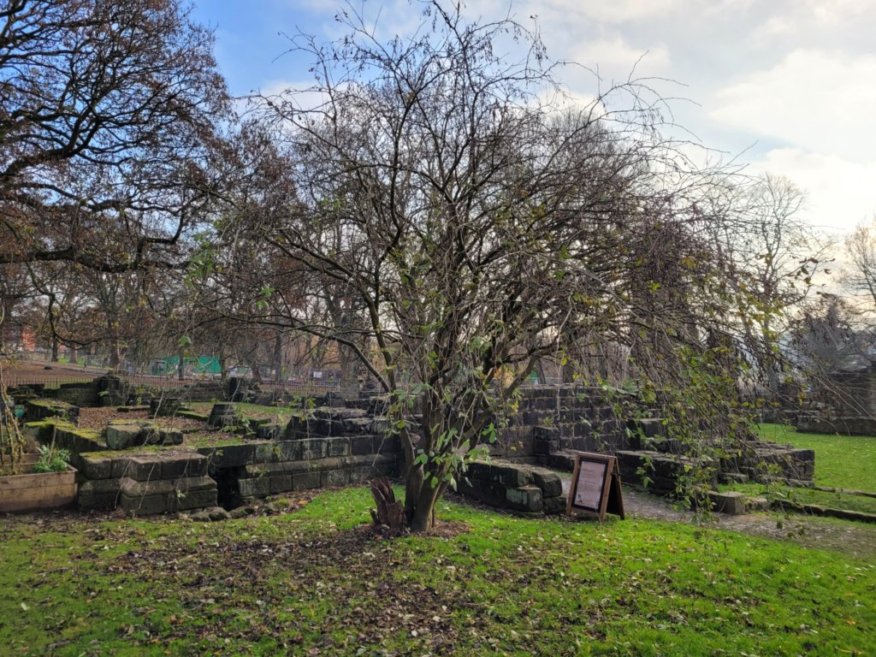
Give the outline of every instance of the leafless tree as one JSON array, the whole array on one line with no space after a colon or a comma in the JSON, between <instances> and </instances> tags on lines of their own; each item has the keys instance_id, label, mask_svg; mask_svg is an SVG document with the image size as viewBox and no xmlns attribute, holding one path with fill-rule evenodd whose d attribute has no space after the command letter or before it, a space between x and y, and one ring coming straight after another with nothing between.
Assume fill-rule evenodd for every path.
<instances>
[{"instance_id":1,"label":"leafless tree","mask_svg":"<svg viewBox=\"0 0 876 657\"><path fill-rule=\"evenodd\" d=\"M177 266L185 258L178 245L209 199L210 178L204 166L205 148L225 107L224 85L211 55L212 37L207 31L191 22L178 0L7 0L0 8L0 264L65 260L107 272L125 271L144 266Z\"/></svg>"},{"instance_id":2,"label":"leafless tree","mask_svg":"<svg viewBox=\"0 0 876 657\"><path fill-rule=\"evenodd\" d=\"M727 206L729 214L717 236L718 242L717 250L727 259L732 280L740 301L748 307L739 314L739 340L753 362L756 373L774 401L779 393L783 373L790 366L781 349L781 338L816 284L814 280L818 272L830 273L825 266L828 241L818 235L800 216L805 200L804 195L788 178L767 174L753 179L737 179L729 190L734 199Z\"/></svg>"},{"instance_id":3,"label":"leafless tree","mask_svg":"<svg viewBox=\"0 0 876 657\"><path fill-rule=\"evenodd\" d=\"M405 518L412 531L426 530L433 521L436 501L500 427L504 410L541 357L556 353L564 336L602 333L629 343L652 327L661 313L674 321L660 330L670 340L696 340L700 334L684 336L685 315L710 316L702 300L687 301L684 288L704 290L716 281L706 239L696 233L714 219L696 210L699 179L688 175L685 161L656 131L662 103L636 82L611 91L632 101L625 112L610 111L605 96L587 107L551 102L562 93L552 81L552 70L538 37L510 19L487 23L467 22L457 7L422 1L423 23L411 38L382 39L351 9L337 17L350 32L338 42L324 43L301 34L294 47L313 56L316 85L305 94L264 99L267 117L295 179L294 201L269 213L250 213L250 230L299 273L327 290L340 286L364 311L364 322L319 325L296 320L294 326L333 339L357 355L390 396L393 425L401 436L407 464ZM516 62L497 54L500 43L513 41L524 45L524 56Z\"/></svg>"},{"instance_id":4,"label":"leafless tree","mask_svg":"<svg viewBox=\"0 0 876 657\"><path fill-rule=\"evenodd\" d=\"M868 225L860 226L845 240L845 248L848 259L848 270L844 276L844 282L854 291L865 297L868 312L876 308L876 221Z\"/></svg>"}]
</instances>

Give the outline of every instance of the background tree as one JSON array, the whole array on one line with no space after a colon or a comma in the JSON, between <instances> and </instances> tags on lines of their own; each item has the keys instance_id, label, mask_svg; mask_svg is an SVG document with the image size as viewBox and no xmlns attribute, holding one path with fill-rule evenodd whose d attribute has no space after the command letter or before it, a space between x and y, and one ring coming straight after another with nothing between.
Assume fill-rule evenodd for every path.
<instances>
[{"instance_id":1,"label":"background tree","mask_svg":"<svg viewBox=\"0 0 876 657\"><path fill-rule=\"evenodd\" d=\"M779 402L784 373L788 371L788 362L782 351L781 337L788 332L791 321L813 288L815 275L824 268L824 254L828 246L799 215L805 201L803 193L787 179L768 174L753 179L739 179L729 190L733 201L725 206L729 214L718 237L717 251L727 259L731 280L741 301L749 306L747 312L740 313L740 344L753 364L755 375L772 401Z\"/></svg>"},{"instance_id":2,"label":"background tree","mask_svg":"<svg viewBox=\"0 0 876 657\"><path fill-rule=\"evenodd\" d=\"M209 199L209 177L201 165L225 102L224 86L211 54L212 38L207 31L188 20L187 11L175 0L9 0L0 7L0 232L0 263L66 260L111 273L144 266L178 266L184 255L177 246Z\"/></svg>"},{"instance_id":3,"label":"background tree","mask_svg":"<svg viewBox=\"0 0 876 657\"><path fill-rule=\"evenodd\" d=\"M848 259L847 270L844 274L843 281L852 291L864 297L864 309L871 313L876 307L876 220L868 225L860 226L845 240L845 251Z\"/></svg>"}]
</instances>

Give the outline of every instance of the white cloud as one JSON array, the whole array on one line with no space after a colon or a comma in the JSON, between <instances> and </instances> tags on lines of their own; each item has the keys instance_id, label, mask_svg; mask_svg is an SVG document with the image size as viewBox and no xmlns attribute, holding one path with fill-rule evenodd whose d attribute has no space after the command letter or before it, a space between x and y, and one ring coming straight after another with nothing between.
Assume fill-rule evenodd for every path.
<instances>
[{"instance_id":1,"label":"white cloud","mask_svg":"<svg viewBox=\"0 0 876 657\"><path fill-rule=\"evenodd\" d=\"M585 16L593 20L609 23L619 23L637 21L654 16L662 15L684 4L681 0L554 0L544 3L554 10Z\"/></svg>"},{"instance_id":2,"label":"white cloud","mask_svg":"<svg viewBox=\"0 0 876 657\"><path fill-rule=\"evenodd\" d=\"M876 161L861 163L846 160L836 156L804 151L798 148L778 148L770 151L752 166L757 169L786 176L807 193L807 201L803 213L811 224L831 234L840 235L851 232L855 226L876 216L876 187L873 183L876 178Z\"/></svg>"},{"instance_id":3,"label":"white cloud","mask_svg":"<svg viewBox=\"0 0 876 657\"><path fill-rule=\"evenodd\" d=\"M585 42L571 51L571 60L598 71L602 79L624 80L628 77L640 77L664 75L668 72L670 64L670 55L668 49L663 45L639 49L632 46L620 36Z\"/></svg>"},{"instance_id":4,"label":"white cloud","mask_svg":"<svg viewBox=\"0 0 876 657\"><path fill-rule=\"evenodd\" d=\"M807 10L812 13L819 22L826 22L831 23L844 22L866 13L873 8L872 0L807 0L806 5Z\"/></svg>"},{"instance_id":5,"label":"white cloud","mask_svg":"<svg viewBox=\"0 0 876 657\"><path fill-rule=\"evenodd\" d=\"M876 150L876 130L861 131L861 127L872 124L876 109L876 55L851 56L843 53L814 50L795 50L770 69L753 72L715 95L711 117L729 126L783 142L807 150L824 153L862 162L870 160Z\"/></svg>"}]
</instances>

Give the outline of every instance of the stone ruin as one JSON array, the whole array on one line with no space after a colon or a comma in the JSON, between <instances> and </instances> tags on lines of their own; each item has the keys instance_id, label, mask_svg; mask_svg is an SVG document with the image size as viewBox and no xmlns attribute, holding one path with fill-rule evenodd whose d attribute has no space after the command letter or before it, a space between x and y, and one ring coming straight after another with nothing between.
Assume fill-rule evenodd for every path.
<instances>
[{"instance_id":1,"label":"stone ruin","mask_svg":"<svg viewBox=\"0 0 876 657\"><path fill-rule=\"evenodd\" d=\"M851 435L876 435L876 362L863 355L857 355L845 359L820 385L814 396L814 400L805 408L798 411L795 424L798 431L812 433L819 433Z\"/></svg>"},{"instance_id":2,"label":"stone ruin","mask_svg":"<svg viewBox=\"0 0 876 657\"><path fill-rule=\"evenodd\" d=\"M26 403L26 429L41 442L52 442L71 451L79 474L79 509L119 509L138 514L190 511L221 505L229 509L260 498L291 491L362 483L377 476L399 476L402 457L398 438L388 434L387 420L379 414L380 398L344 403L336 397L326 400L336 405L293 410L288 422L240 417L233 402L217 402L209 414L193 412L182 403L190 389L157 396L148 406L118 407L119 414L148 411L148 419L117 418L99 431L76 427L79 406L63 399L94 401L94 405L124 397L114 381L99 380L92 387L108 394L91 395L79 386L69 397L63 388L51 399L35 398L32 390L13 390L14 397ZM649 489L658 494L674 495L687 466L703 467L712 481L758 479L766 474L796 480L812 480L814 452L750 440L737 445L733 457L709 463L689 453L682 444L669 438L664 422L659 417L631 420L618 417L617 408L601 390L564 385L524 388L517 410L491 449L490 462L473 463L458 484L461 493L488 504L526 514L557 514L565 511L561 471L571 472L576 450L616 454L624 483L638 484L650 479ZM178 429L166 426L167 417L185 418L193 425Z\"/></svg>"}]
</instances>

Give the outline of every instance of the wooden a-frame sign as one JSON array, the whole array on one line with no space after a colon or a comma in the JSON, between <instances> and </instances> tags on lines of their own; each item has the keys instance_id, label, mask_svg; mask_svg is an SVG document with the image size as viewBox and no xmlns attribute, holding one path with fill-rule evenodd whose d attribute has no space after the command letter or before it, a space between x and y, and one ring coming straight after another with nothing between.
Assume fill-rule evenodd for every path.
<instances>
[{"instance_id":1,"label":"wooden a-frame sign","mask_svg":"<svg viewBox=\"0 0 876 657\"><path fill-rule=\"evenodd\" d=\"M597 516L600 521L604 520L607 512L625 518L623 505L620 474L617 457L585 452L576 452L574 468L567 503L567 514L580 513Z\"/></svg>"}]
</instances>

